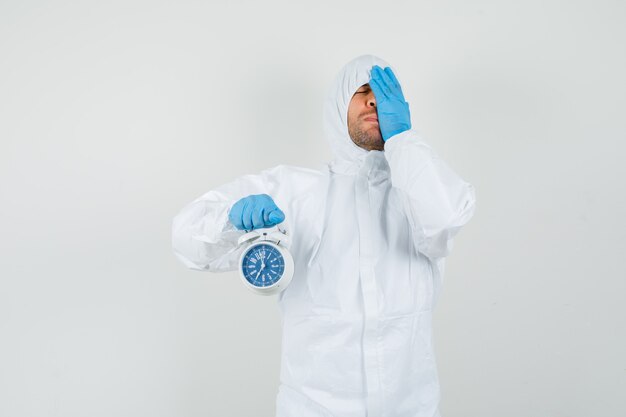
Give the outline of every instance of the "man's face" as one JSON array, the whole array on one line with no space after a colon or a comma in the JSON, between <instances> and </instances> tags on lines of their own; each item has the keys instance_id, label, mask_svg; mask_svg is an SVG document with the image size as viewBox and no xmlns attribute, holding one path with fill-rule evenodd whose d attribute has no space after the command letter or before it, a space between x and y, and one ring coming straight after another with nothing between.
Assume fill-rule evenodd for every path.
<instances>
[{"instance_id":1,"label":"man's face","mask_svg":"<svg viewBox=\"0 0 626 417\"><path fill-rule=\"evenodd\" d=\"M376 103L373 91L370 88L369 84L363 84L355 93L351 99L348 109L348 126L349 134L354 143L360 147L367 150L384 150L384 144L379 126L376 108Z\"/></svg>"}]
</instances>

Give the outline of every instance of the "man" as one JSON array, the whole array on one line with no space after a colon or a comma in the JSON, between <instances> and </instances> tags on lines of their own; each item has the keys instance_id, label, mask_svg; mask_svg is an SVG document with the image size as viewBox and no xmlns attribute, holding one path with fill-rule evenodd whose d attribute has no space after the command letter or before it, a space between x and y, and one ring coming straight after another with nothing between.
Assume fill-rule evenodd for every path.
<instances>
[{"instance_id":1,"label":"man","mask_svg":"<svg viewBox=\"0 0 626 417\"><path fill-rule=\"evenodd\" d=\"M342 68L328 94L324 109L325 132L335 156L321 171L282 165L251 175L246 175L206 193L184 208L173 221L173 247L178 258L190 268L217 272L235 270L243 247L237 246L237 238L249 230L281 224L292 236L290 250L296 263L292 283L278 296L283 328L280 385L276 402L277 417L438 417L439 386L431 336L432 311L441 287L445 257L450 253L453 237L474 213L474 188L454 173L411 126L409 111L398 81L385 61L367 54L356 58Z\"/></svg>"}]
</instances>

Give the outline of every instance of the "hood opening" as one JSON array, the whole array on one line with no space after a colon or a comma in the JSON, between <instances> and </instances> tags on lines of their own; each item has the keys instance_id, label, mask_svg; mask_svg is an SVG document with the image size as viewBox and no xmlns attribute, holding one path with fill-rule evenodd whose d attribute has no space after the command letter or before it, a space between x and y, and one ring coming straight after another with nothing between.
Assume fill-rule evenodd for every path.
<instances>
[{"instance_id":1,"label":"hood opening","mask_svg":"<svg viewBox=\"0 0 626 417\"><path fill-rule=\"evenodd\" d=\"M373 55L361 55L348 62L339 72L327 92L323 109L323 118L324 132L332 151L335 162L355 162L362 161L369 152L354 143L349 135L347 120L348 107L353 95L360 86L369 83L371 76L371 68L375 65L385 68L390 66L386 61Z\"/></svg>"}]
</instances>

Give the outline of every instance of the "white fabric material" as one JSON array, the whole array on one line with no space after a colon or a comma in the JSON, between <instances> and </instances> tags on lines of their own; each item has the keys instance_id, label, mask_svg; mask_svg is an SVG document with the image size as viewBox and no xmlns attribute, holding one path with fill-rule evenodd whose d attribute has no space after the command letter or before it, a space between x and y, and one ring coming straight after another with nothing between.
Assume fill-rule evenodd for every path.
<instances>
[{"instance_id":1,"label":"white fabric material","mask_svg":"<svg viewBox=\"0 0 626 417\"><path fill-rule=\"evenodd\" d=\"M284 225L292 236L290 248L295 264L294 277L289 287L277 296L283 325L280 386L276 402L276 417L438 417L439 385L431 335L431 319L442 281L445 256L450 253L453 237L473 214L475 200L474 189L447 166L414 129L389 138L383 151L367 151L354 144L348 135L347 110L352 94L370 79L370 69L375 64L384 67L389 65L377 57L366 55L352 60L341 70L329 91L324 110L325 131L335 158L319 170L282 165L265 170L256 175L246 175L208 192L183 209L173 221L173 245L176 256L189 268L218 272L236 270L242 247L237 247L237 239L244 231L236 230L228 221L228 210L240 197L267 192L286 215Z\"/></svg>"}]
</instances>

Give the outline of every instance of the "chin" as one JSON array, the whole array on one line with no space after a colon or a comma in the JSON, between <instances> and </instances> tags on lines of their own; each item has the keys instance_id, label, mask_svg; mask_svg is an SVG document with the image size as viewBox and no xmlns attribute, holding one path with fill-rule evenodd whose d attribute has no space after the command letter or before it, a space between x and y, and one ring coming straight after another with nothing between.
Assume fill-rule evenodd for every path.
<instances>
[{"instance_id":1,"label":"chin","mask_svg":"<svg viewBox=\"0 0 626 417\"><path fill-rule=\"evenodd\" d=\"M382 142L380 143L375 143L370 145L362 146L361 147L369 151L374 150L383 151L384 149L384 143Z\"/></svg>"},{"instance_id":2,"label":"chin","mask_svg":"<svg viewBox=\"0 0 626 417\"><path fill-rule=\"evenodd\" d=\"M373 150L383 150L384 148L384 141L381 139L383 138L379 138L372 140L370 143L370 148Z\"/></svg>"}]
</instances>

